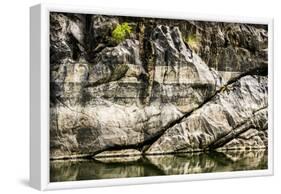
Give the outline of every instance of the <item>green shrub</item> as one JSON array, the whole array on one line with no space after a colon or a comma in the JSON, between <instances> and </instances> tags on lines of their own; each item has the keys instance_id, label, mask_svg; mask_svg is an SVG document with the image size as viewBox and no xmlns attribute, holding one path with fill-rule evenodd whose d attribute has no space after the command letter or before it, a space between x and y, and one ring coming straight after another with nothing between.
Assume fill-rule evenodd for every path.
<instances>
[{"instance_id":1,"label":"green shrub","mask_svg":"<svg viewBox=\"0 0 281 194\"><path fill-rule=\"evenodd\" d=\"M112 32L112 38L118 43L119 43L124 40L125 40L125 38L129 36L132 30L131 26L126 22L121 24L118 24L116 27Z\"/></svg>"},{"instance_id":2,"label":"green shrub","mask_svg":"<svg viewBox=\"0 0 281 194\"><path fill-rule=\"evenodd\" d=\"M201 40L200 37L199 37L195 34L191 34L187 36L185 40L185 42L192 48L190 49L197 50L199 49L199 45Z\"/></svg>"}]
</instances>

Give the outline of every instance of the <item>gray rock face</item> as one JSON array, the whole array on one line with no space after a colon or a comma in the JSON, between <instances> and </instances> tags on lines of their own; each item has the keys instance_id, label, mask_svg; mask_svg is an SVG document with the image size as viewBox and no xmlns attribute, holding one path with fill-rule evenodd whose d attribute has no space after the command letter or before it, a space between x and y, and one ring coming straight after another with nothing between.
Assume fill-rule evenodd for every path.
<instances>
[{"instance_id":1,"label":"gray rock face","mask_svg":"<svg viewBox=\"0 0 281 194\"><path fill-rule=\"evenodd\" d=\"M219 150L240 149L263 149L267 147L267 48L267 33L266 28L254 25L177 21L173 24L164 20L137 19L132 18L74 14L52 13L50 19L50 54L51 69L50 76L50 155L52 159L79 157L108 156L118 153L122 155L154 154L201 151L215 149ZM134 27L129 37L116 45L111 35L116 26L123 22L127 22ZM185 40L187 35L196 33L199 38L197 44Z\"/></svg>"},{"instance_id":2,"label":"gray rock face","mask_svg":"<svg viewBox=\"0 0 281 194\"><path fill-rule=\"evenodd\" d=\"M267 26L259 26L243 24L229 23L203 22L197 21L199 22L189 22L184 27L188 29L185 33L186 36L192 36L196 37L191 46L208 65L220 71L246 72L255 67L267 66L267 53L268 43Z\"/></svg>"},{"instance_id":3,"label":"gray rock face","mask_svg":"<svg viewBox=\"0 0 281 194\"><path fill-rule=\"evenodd\" d=\"M206 103L199 109L193 112L189 117L185 118L180 122L167 130L147 151L146 153L154 153L200 151L214 147L218 147L228 149L235 148L235 142L237 147L262 148L266 147L266 143L259 137L265 135L267 127L267 81L266 77L260 77L245 76L238 81L228 86L228 89L219 93ZM256 128L254 132L252 128ZM241 142L237 143L241 138ZM228 145L224 145L227 141Z\"/></svg>"}]
</instances>

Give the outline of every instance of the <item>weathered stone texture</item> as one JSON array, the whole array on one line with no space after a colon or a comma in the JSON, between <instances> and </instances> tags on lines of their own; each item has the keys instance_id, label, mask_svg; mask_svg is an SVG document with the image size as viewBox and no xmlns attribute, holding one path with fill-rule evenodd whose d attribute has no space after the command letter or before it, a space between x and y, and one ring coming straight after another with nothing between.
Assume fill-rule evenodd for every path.
<instances>
[{"instance_id":1,"label":"weathered stone texture","mask_svg":"<svg viewBox=\"0 0 281 194\"><path fill-rule=\"evenodd\" d=\"M267 78L267 26L258 25L225 23L180 21L123 17L59 13L50 13L50 155L52 159L79 157L92 157L99 154L105 156L116 153L134 155L134 153L145 154L204 151L214 149L222 150L239 149L263 149L267 147L267 101L268 97ZM119 43L114 42L111 35L116 26L123 22L128 22L132 29L132 34ZM193 42L188 41L188 37L193 37Z\"/></svg>"}]
</instances>

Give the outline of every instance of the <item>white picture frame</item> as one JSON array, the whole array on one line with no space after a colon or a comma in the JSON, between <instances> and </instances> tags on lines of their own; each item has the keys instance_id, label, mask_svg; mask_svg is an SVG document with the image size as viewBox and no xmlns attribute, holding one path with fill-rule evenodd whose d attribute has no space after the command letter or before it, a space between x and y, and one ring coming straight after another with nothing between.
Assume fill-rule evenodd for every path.
<instances>
[{"instance_id":1,"label":"white picture frame","mask_svg":"<svg viewBox=\"0 0 281 194\"><path fill-rule=\"evenodd\" d=\"M198 180L233 178L243 177L264 176L273 175L273 111L273 18L254 18L215 16L209 15L181 13L175 12L162 12L155 10L153 11L125 9L118 8L114 9L108 8L94 8L65 5L41 4L30 8L30 49L31 53L30 58L30 87L31 95L30 104L30 160L30 185L35 188L41 190L48 190L72 188L99 187L121 185L158 183ZM239 171L233 172L221 172L198 174L161 176L130 178L92 180L64 182L50 182L49 179L49 90L49 13L53 11L79 13L104 14L126 16L139 16L161 18L196 20L210 21L231 22L258 24L264 24L268 25L268 65L269 69L268 74L269 103L268 112L268 169L264 170Z\"/></svg>"}]
</instances>

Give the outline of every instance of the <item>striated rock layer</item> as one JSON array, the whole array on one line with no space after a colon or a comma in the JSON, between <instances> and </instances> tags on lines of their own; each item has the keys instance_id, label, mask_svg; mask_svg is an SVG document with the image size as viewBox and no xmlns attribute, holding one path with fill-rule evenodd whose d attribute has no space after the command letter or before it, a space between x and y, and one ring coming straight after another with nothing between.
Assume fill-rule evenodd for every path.
<instances>
[{"instance_id":1,"label":"striated rock layer","mask_svg":"<svg viewBox=\"0 0 281 194\"><path fill-rule=\"evenodd\" d=\"M198 22L179 20L173 20L60 13L50 13L50 159L55 159L79 157L90 157L103 158L109 156L174 153L179 152L189 152L211 150L256 149L267 149L267 109L268 105L267 70L267 26L257 25L228 23ZM125 22L131 27L131 32L121 42L115 42L112 33L116 26Z\"/></svg>"}]
</instances>

